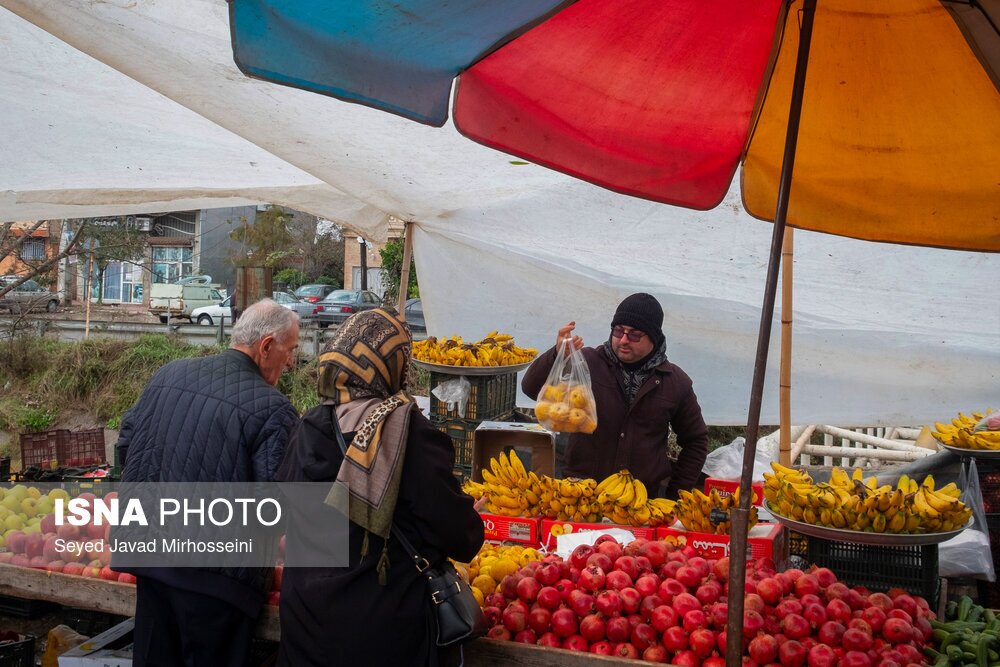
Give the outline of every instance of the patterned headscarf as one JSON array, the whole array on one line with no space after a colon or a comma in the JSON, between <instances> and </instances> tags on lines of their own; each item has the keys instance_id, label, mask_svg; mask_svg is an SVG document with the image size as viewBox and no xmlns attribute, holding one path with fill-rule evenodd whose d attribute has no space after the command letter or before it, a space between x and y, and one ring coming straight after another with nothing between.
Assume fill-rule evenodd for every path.
<instances>
[{"instance_id":1,"label":"patterned headscarf","mask_svg":"<svg viewBox=\"0 0 1000 667\"><path fill-rule=\"evenodd\" d=\"M354 522L366 530L362 556L368 552L368 531L388 539L396 503L405 453L409 411L414 405L405 388L411 352L412 337L407 326L392 309L373 309L355 314L344 323L319 357L320 371L317 391L327 404L337 406L360 400L380 401L368 414L350 442L336 482L325 501L347 515ZM383 438L384 426L397 410L402 410L401 429L388 429L397 437ZM386 545L379 563L380 580L388 566Z\"/></svg>"},{"instance_id":2,"label":"patterned headscarf","mask_svg":"<svg viewBox=\"0 0 1000 667\"><path fill-rule=\"evenodd\" d=\"M319 395L337 405L363 398L376 398L387 399L404 391L410 361L412 337L407 326L391 308L361 311L348 319L338 330L336 335L325 347L319 359L320 369L318 388Z\"/></svg>"}]
</instances>

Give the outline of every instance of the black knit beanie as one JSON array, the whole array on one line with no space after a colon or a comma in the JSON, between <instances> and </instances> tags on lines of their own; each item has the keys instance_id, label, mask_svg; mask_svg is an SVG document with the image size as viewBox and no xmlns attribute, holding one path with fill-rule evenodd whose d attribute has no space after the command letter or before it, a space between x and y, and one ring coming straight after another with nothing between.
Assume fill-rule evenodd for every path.
<instances>
[{"instance_id":1,"label":"black knit beanie","mask_svg":"<svg viewBox=\"0 0 1000 667\"><path fill-rule=\"evenodd\" d=\"M656 298L646 293L635 293L624 299L618 306L611 324L612 327L620 325L627 326L641 331L647 334L653 343L655 351L663 342L665 337L662 331L663 311Z\"/></svg>"}]
</instances>

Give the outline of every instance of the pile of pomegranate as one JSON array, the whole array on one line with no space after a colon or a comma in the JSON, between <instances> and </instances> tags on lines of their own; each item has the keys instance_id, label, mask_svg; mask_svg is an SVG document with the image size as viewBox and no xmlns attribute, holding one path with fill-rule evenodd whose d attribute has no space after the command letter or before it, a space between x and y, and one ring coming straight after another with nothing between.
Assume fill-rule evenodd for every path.
<instances>
[{"instance_id":1,"label":"pile of pomegranate","mask_svg":"<svg viewBox=\"0 0 1000 667\"><path fill-rule=\"evenodd\" d=\"M638 539L624 547L609 536L600 537L593 546L578 546L567 561L554 554L526 565L502 580L498 591L486 596L484 611L490 623L489 638L690 667L724 667L725 660L729 558L706 560L689 547L678 549L664 542ZM849 588L828 568L791 569L778 573L769 558L747 563L745 607L743 625L744 667L915 667L925 663L921 647L931 639L933 614L926 600L900 590L874 594L861 587Z\"/></svg>"}]
</instances>

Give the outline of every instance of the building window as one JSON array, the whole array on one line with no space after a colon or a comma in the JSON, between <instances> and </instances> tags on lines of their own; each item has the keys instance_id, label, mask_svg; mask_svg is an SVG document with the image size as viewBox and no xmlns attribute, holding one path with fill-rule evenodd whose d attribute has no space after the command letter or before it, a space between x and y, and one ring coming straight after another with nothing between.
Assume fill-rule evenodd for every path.
<instances>
[{"instance_id":1,"label":"building window","mask_svg":"<svg viewBox=\"0 0 1000 667\"><path fill-rule=\"evenodd\" d=\"M25 241L20 250L22 260L29 261L45 259L45 240L38 238L32 238Z\"/></svg>"},{"instance_id":2,"label":"building window","mask_svg":"<svg viewBox=\"0 0 1000 667\"><path fill-rule=\"evenodd\" d=\"M192 249L187 247L155 246L152 250L153 269L152 282L157 283L173 283L180 279L191 275L193 271L192 256Z\"/></svg>"}]
</instances>

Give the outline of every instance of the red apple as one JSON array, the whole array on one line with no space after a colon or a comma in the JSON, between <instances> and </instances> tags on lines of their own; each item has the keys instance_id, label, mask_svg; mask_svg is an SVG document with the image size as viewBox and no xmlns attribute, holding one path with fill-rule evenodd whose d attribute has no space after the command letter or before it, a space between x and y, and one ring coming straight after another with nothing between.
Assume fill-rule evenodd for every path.
<instances>
[{"instance_id":1,"label":"red apple","mask_svg":"<svg viewBox=\"0 0 1000 667\"><path fill-rule=\"evenodd\" d=\"M110 581L118 581L119 576L117 572L113 571L108 565L104 565L99 572L99 578Z\"/></svg>"},{"instance_id":2,"label":"red apple","mask_svg":"<svg viewBox=\"0 0 1000 667\"><path fill-rule=\"evenodd\" d=\"M75 561L69 562L64 566L63 571L64 574L74 575L78 576L82 575L84 569L84 565L82 563Z\"/></svg>"},{"instance_id":3,"label":"red apple","mask_svg":"<svg viewBox=\"0 0 1000 667\"><path fill-rule=\"evenodd\" d=\"M122 583L135 585L137 580L134 574L123 572L118 575L118 582ZM272 592L277 592L276 590Z\"/></svg>"}]
</instances>

